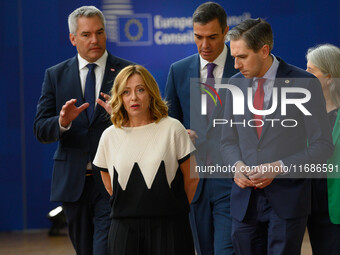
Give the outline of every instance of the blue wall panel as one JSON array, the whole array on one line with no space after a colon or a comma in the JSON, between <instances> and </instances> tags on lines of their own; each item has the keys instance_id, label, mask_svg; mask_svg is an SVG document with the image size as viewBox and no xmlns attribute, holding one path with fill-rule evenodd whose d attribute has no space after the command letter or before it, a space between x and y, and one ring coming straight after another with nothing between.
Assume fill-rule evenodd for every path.
<instances>
[{"instance_id":1,"label":"blue wall panel","mask_svg":"<svg viewBox=\"0 0 340 255\"><path fill-rule=\"evenodd\" d=\"M0 48L2 59L0 63L0 130L1 134L0 143L0 231L41 228L50 226L45 214L58 204L49 202L50 186L53 165L52 157L57 144L44 145L37 142L33 134L32 127L45 69L75 55L76 51L69 41L67 18L70 12L81 5L94 5L103 10L108 22L107 27L108 42L107 47L110 52L116 55L146 66L156 78L163 93L170 64L197 51L194 43L187 38L186 43L166 43L165 36L170 34L189 35L193 33L191 25L180 28L181 23L166 27L162 22L169 18L190 18L195 8L205 1L175 0L160 1L152 0L121 0L121 5L115 5L113 0L82 1L56 0L21 0L15 1L5 0L0 2L0 7L4 15L0 15L0 25L2 29ZM275 40L273 53L281 57L290 63L305 68L305 54L308 48L317 44L329 42L339 46L340 39L339 12L339 1L335 0L316 1L296 0L279 1L261 0L223 1L218 1L226 10L232 26L236 21L249 16L266 18L272 26ZM127 32L121 30L127 26L127 21L135 18L140 20L144 30L140 40L131 41L129 37L138 36L139 28L129 25Z\"/></svg>"},{"instance_id":2,"label":"blue wall panel","mask_svg":"<svg viewBox=\"0 0 340 255\"><path fill-rule=\"evenodd\" d=\"M20 111L21 104L20 99L20 70L21 72L20 60L18 24L18 6L16 1L1 1L0 8L5 15L1 15L0 20L0 26L2 29L0 44L1 57L0 66L0 117L1 121L0 130L1 135L0 140L0 204L1 208L0 213L0 230L13 229L21 229L23 225L23 206L22 157L22 136L21 121L23 116Z\"/></svg>"}]
</instances>

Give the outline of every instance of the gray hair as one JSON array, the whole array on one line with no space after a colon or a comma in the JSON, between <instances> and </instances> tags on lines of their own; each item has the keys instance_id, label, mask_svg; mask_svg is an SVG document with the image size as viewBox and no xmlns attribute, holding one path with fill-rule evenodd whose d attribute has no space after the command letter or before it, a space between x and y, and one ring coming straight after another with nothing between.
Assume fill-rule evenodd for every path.
<instances>
[{"instance_id":1,"label":"gray hair","mask_svg":"<svg viewBox=\"0 0 340 255\"><path fill-rule=\"evenodd\" d=\"M79 8L78 8L71 13L68 17L68 21L69 31L71 34L76 35L76 33L78 26L78 22L77 22L79 17L92 17L97 16L100 18L105 30L105 18L103 14L99 9L94 6L83 6Z\"/></svg>"},{"instance_id":2,"label":"gray hair","mask_svg":"<svg viewBox=\"0 0 340 255\"><path fill-rule=\"evenodd\" d=\"M230 30L227 35L228 40L235 41L241 39L243 39L247 45L250 50L251 48L254 52L258 52L264 45L268 45L270 53L273 48L274 43L272 30L270 24L261 18L255 19L249 19L245 20Z\"/></svg>"},{"instance_id":3,"label":"gray hair","mask_svg":"<svg viewBox=\"0 0 340 255\"><path fill-rule=\"evenodd\" d=\"M206 24L211 21L217 18L222 29L222 33L223 33L227 26L227 15L223 7L220 5L214 2L208 2L201 4L195 11L193 15L193 23L197 23L205 25Z\"/></svg>"},{"instance_id":4,"label":"gray hair","mask_svg":"<svg viewBox=\"0 0 340 255\"><path fill-rule=\"evenodd\" d=\"M319 69L325 75L330 75L332 79L332 82L330 86L330 94L333 102L338 109L340 106L340 49L334 45L328 44L322 44L324 45L319 45L315 47L308 49L306 56L307 61L309 61Z\"/></svg>"}]
</instances>

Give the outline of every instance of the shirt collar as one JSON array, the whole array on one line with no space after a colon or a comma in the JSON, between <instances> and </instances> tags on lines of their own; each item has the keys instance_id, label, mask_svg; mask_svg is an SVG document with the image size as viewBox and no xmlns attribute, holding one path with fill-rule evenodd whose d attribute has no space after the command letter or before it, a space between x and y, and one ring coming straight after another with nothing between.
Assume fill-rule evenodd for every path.
<instances>
[{"instance_id":1,"label":"shirt collar","mask_svg":"<svg viewBox=\"0 0 340 255\"><path fill-rule=\"evenodd\" d=\"M212 63L214 63L218 66L224 67L225 63L227 56L227 48L225 44L224 43L224 47L222 52L221 53ZM208 61L204 59L200 56L201 70L206 67L206 66L209 62Z\"/></svg>"},{"instance_id":2,"label":"shirt collar","mask_svg":"<svg viewBox=\"0 0 340 255\"><path fill-rule=\"evenodd\" d=\"M273 62L271 66L268 70L263 77L255 77L254 76L253 81L263 78L267 80L275 80L277 72L279 66L279 62L276 57L272 54L271 55L273 58Z\"/></svg>"},{"instance_id":3,"label":"shirt collar","mask_svg":"<svg viewBox=\"0 0 340 255\"><path fill-rule=\"evenodd\" d=\"M107 51L105 50L104 54L98 59L96 59L98 60L92 63L94 63L98 66L104 69L105 69L105 67L108 55ZM80 56L78 52L77 58L78 56L79 70L80 70L87 66L90 62L89 62Z\"/></svg>"}]
</instances>

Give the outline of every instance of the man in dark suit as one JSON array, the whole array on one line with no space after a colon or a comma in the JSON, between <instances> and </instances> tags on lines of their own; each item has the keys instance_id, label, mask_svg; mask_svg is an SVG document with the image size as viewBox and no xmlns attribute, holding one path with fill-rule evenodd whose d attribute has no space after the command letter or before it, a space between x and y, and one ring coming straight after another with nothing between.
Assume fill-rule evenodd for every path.
<instances>
[{"instance_id":1,"label":"man in dark suit","mask_svg":"<svg viewBox=\"0 0 340 255\"><path fill-rule=\"evenodd\" d=\"M107 254L107 240L110 223L110 208L108 198L100 189L100 183L95 181L96 173L93 173L91 163L95 155L98 143L102 133L107 127L111 125L109 117L106 111L105 97L112 87L114 79L121 69L130 64L130 62L113 56L106 51L105 19L101 11L93 6L83 6L71 13L68 19L71 44L77 48L78 55L48 69L45 74L42 90L42 94L37 105L37 111L34 123L34 133L38 140L43 143L59 142L58 147L54 155L54 167L51 191L51 201L61 201L67 218L70 239L78 255L95 254L102 255Z\"/></svg>"},{"instance_id":2,"label":"man in dark suit","mask_svg":"<svg viewBox=\"0 0 340 255\"><path fill-rule=\"evenodd\" d=\"M169 104L169 115L181 121L187 129L190 136L195 143L197 151L197 166L222 164L220 152L216 153L216 145L219 145L220 135L220 128L213 128L211 120L220 114L222 108L219 104L211 114L201 115L200 109L201 101L200 85L191 83L190 78L201 79L205 83L207 78L214 78L216 82L222 78L230 77L237 72L233 67L233 63L229 49L225 44L225 37L229 29L226 23L227 16L223 8L217 4L210 1L199 6L193 14L193 27L198 53L181 60L171 65L166 86L166 98ZM216 254L221 255L234 253L231 241L230 192L231 188L231 178L208 178L200 173L200 180L191 207L190 218L197 254L204 255ZM213 65L212 76L209 76L208 65ZM209 96L208 100L212 100Z\"/></svg>"},{"instance_id":3,"label":"man in dark suit","mask_svg":"<svg viewBox=\"0 0 340 255\"><path fill-rule=\"evenodd\" d=\"M294 174L294 170L305 172L316 164L325 162L332 154L333 149L329 124L328 125L325 104L320 84L316 78L305 71L289 64L271 54L273 46L273 37L270 25L262 19L248 19L229 31L228 36L230 40L231 54L235 60L235 67L241 71L231 78L229 83L236 86L243 93L246 103L249 93L254 106L251 110L244 102L244 114L236 114L235 110L243 105L232 106L238 98L232 96L231 91L227 90L226 105L223 118L229 122L222 129L221 151L225 163L235 167L235 173L231 196L232 236L233 243L237 254L284 254L295 255L300 254L301 246L311 203L311 184L310 179L302 178ZM288 91L287 99L293 100L289 103L281 97ZM307 100L304 92L310 92L311 97ZM286 105L286 113L281 112ZM301 102L295 105L291 102ZM269 111L264 115L265 110Z\"/></svg>"}]
</instances>

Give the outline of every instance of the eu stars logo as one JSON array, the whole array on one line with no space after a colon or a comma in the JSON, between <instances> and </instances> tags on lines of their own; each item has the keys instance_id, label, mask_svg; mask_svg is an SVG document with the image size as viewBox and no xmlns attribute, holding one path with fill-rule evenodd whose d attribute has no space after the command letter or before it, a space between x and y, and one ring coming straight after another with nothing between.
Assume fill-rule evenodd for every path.
<instances>
[{"instance_id":1,"label":"eu stars logo","mask_svg":"<svg viewBox=\"0 0 340 255\"><path fill-rule=\"evenodd\" d=\"M133 14L135 15L118 16L118 38L117 45L122 46L144 46L152 44L152 18L150 14Z\"/></svg>"}]
</instances>

